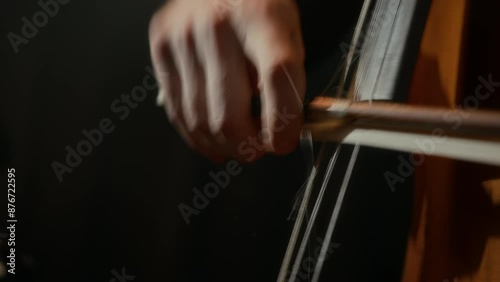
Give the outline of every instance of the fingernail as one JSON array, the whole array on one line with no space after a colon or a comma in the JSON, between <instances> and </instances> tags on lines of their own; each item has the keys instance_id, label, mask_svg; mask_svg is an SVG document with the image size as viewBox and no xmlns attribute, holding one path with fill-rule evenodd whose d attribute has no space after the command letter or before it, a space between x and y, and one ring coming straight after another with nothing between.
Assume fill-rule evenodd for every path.
<instances>
[{"instance_id":1,"label":"fingernail","mask_svg":"<svg viewBox=\"0 0 500 282\"><path fill-rule=\"evenodd\" d=\"M163 106L164 104L164 92L163 90L159 90L156 101L157 106Z\"/></svg>"}]
</instances>

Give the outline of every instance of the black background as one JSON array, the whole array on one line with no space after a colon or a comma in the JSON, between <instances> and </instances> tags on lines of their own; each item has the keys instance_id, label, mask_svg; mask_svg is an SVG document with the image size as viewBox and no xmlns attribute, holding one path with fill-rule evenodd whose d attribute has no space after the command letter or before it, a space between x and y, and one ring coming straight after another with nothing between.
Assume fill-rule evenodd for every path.
<instances>
[{"instance_id":1,"label":"black background","mask_svg":"<svg viewBox=\"0 0 500 282\"><path fill-rule=\"evenodd\" d=\"M186 226L177 206L182 202L191 204L193 187L201 188L210 181L209 172L222 170L224 166L213 164L188 149L168 123L163 109L155 105L156 92L150 91L147 98L123 122L109 107L122 93L129 94L134 86L141 85L150 61L147 33L149 18L162 1L83 1L73 0L61 6L58 14L15 54L6 35L10 32L21 34L22 16L30 17L40 9L35 1L2 2L0 10L1 30L0 79L0 156L3 168L16 168L16 202L18 223L16 233L17 281L111 281L113 269L135 276L135 281L275 281L292 225L287 219L295 193L306 177L306 167L300 150L285 157L269 156L254 164L243 166L242 174L232 178L229 186ZM335 241L341 245L327 262L328 273L334 274L338 281L397 281L404 253L411 189L403 186L393 194L384 182L383 171L396 168L392 161L400 154L379 151L363 150L363 160L357 167L353 182L355 189L349 196ZM312 82L320 63L339 51L339 43L352 27L360 1L341 4L328 1L311 3L301 3L309 82L309 95L314 95L324 81ZM72 173L65 174L63 183L59 182L51 166L54 161L64 162L68 145L74 148L84 137L80 131L97 128L102 118L110 118L116 127ZM328 68L319 77L331 75ZM373 163L388 162L374 168Z\"/></svg>"}]
</instances>

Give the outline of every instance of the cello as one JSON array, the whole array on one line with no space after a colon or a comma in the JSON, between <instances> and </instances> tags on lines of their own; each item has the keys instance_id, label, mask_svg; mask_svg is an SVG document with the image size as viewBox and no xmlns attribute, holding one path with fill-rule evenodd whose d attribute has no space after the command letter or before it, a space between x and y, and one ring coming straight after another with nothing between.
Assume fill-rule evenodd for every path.
<instances>
[{"instance_id":1,"label":"cello","mask_svg":"<svg viewBox=\"0 0 500 282\"><path fill-rule=\"evenodd\" d=\"M359 146L363 145L409 152L414 168L414 189L411 224L407 240L406 253L401 281L500 281L500 179L500 138L500 99L494 95L500 79L500 57L492 51L500 45L494 34L500 25L495 25L492 13L499 4L464 0L435 0L429 4L415 62L407 90L406 105L378 102L369 98L367 103L356 99L360 88L355 77L363 75L363 67L358 67L350 79L347 70L341 83L348 85L350 99L317 98L309 105L306 128L314 140L354 144L353 157L348 163L344 178L325 233L325 240L310 281L319 281L328 245L331 241L349 183ZM314 179L318 173L318 168L313 166L280 273L277 281L296 281L298 269L307 247L315 216L318 212L329 175L325 178L320 192L314 192ZM354 51L346 55L347 66L353 65ZM365 9L361 11L360 20L367 12L371 1L365 1ZM316 203L313 210L309 204L316 195ZM486 36L478 36L480 29L486 29ZM416 140L423 140L418 147ZM398 182L397 176L391 180ZM364 46L362 51L370 50ZM326 173L331 172L330 165Z\"/></svg>"}]
</instances>

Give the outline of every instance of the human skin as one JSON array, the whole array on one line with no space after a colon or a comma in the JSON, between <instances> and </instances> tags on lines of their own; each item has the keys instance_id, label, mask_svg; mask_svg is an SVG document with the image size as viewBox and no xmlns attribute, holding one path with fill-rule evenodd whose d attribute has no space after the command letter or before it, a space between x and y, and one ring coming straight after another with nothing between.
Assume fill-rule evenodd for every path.
<instances>
[{"instance_id":1,"label":"human skin","mask_svg":"<svg viewBox=\"0 0 500 282\"><path fill-rule=\"evenodd\" d=\"M294 0L171 0L157 11L151 20L149 33L151 54L160 89L158 98L159 104L164 105L168 118L189 145L214 161L222 161L228 157L247 162L255 161L267 153L282 155L290 153L298 144L302 121L302 102L305 92L304 50L300 26L299 14ZM242 155L241 144L256 137L258 141L256 155L249 159ZM262 106L259 117L252 116L251 103L253 95L259 95ZM284 120L283 113L291 118Z\"/></svg>"}]
</instances>

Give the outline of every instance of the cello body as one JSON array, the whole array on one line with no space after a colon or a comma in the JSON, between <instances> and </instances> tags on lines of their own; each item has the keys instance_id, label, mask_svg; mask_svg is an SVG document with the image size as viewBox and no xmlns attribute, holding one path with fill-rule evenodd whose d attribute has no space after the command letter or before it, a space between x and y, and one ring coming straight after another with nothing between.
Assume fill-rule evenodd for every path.
<instances>
[{"instance_id":1,"label":"cello body","mask_svg":"<svg viewBox=\"0 0 500 282\"><path fill-rule=\"evenodd\" d=\"M428 156L418 156L419 162L415 166L415 175L412 223L409 234L402 281L407 282L448 282L462 281L485 282L500 281L500 168ZM450 108L462 107L467 111L482 109L500 109L499 96L500 87L494 81L500 81L500 64L499 55L495 52L500 45L496 35L500 32L500 27L493 11L498 11L499 5L498 1L434 0L431 5L410 89L408 104L438 106ZM458 128L467 115L445 116L451 127ZM435 142L444 142L446 135L421 141L429 151Z\"/></svg>"}]
</instances>

